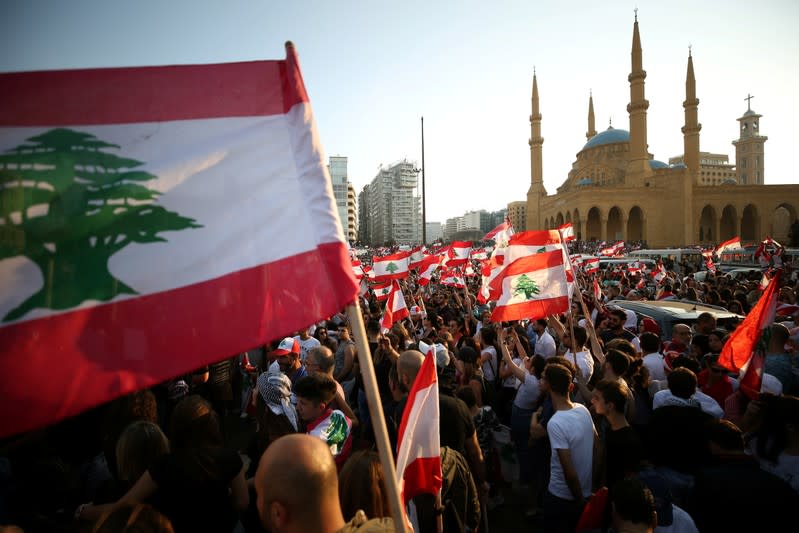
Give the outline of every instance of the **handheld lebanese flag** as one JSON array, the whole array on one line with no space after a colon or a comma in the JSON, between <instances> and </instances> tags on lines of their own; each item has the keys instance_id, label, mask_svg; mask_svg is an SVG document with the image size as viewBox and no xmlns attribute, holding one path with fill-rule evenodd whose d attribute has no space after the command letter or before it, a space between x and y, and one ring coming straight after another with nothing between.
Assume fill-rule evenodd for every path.
<instances>
[{"instance_id":1,"label":"handheld lebanese flag","mask_svg":"<svg viewBox=\"0 0 799 533\"><path fill-rule=\"evenodd\" d=\"M397 477L400 483L403 500L406 504L414 497L421 494L436 494L441 490L442 480L439 427L440 421L436 361L434 350L430 349L427 354L410 390L403 412L398 432L397 469Z\"/></svg>"},{"instance_id":2,"label":"handheld lebanese flag","mask_svg":"<svg viewBox=\"0 0 799 533\"><path fill-rule=\"evenodd\" d=\"M741 249L741 243L740 238L737 236L733 238L728 240L721 243L714 249L713 254L718 256L725 251L730 250L737 249Z\"/></svg>"},{"instance_id":3,"label":"handheld lebanese flag","mask_svg":"<svg viewBox=\"0 0 799 533\"><path fill-rule=\"evenodd\" d=\"M470 256L472 259L481 261L483 260L487 260L489 256L489 248L485 248L481 249L475 249L471 251Z\"/></svg>"},{"instance_id":4,"label":"handheld lebanese flag","mask_svg":"<svg viewBox=\"0 0 799 533\"><path fill-rule=\"evenodd\" d=\"M112 399L264 343L334 313L357 298L358 286L354 279L319 139L293 45L286 43L286 60L201 65L0 73L0 234L0 372L3 376L0 437L41 427Z\"/></svg>"},{"instance_id":5,"label":"handheld lebanese flag","mask_svg":"<svg viewBox=\"0 0 799 533\"><path fill-rule=\"evenodd\" d=\"M466 287L465 282L462 274L460 273L458 269L449 269L441 273L441 284L446 286L450 286L461 289Z\"/></svg>"},{"instance_id":6,"label":"handheld lebanese flag","mask_svg":"<svg viewBox=\"0 0 799 533\"><path fill-rule=\"evenodd\" d=\"M375 281L385 281L395 279L402 279L408 276L409 266L410 252L397 252L397 253L379 257L377 256L373 257L372 267Z\"/></svg>"},{"instance_id":7,"label":"handheld lebanese flag","mask_svg":"<svg viewBox=\"0 0 799 533\"><path fill-rule=\"evenodd\" d=\"M377 300L380 301L386 300L388 298L392 288L392 283L390 280L389 282L373 284L371 288Z\"/></svg>"},{"instance_id":8,"label":"handheld lebanese flag","mask_svg":"<svg viewBox=\"0 0 799 533\"><path fill-rule=\"evenodd\" d=\"M655 269L650 273L654 281L659 284L666 278L667 272L665 267L662 262L658 262Z\"/></svg>"},{"instance_id":9,"label":"handheld lebanese flag","mask_svg":"<svg viewBox=\"0 0 799 533\"><path fill-rule=\"evenodd\" d=\"M424 258L419 268L419 273L418 284L422 286L429 284L433 275L440 265L440 258L435 255L431 255Z\"/></svg>"},{"instance_id":10,"label":"handheld lebanese flag","mask_svg":"<svg viewBox=\"0 0 799 533\"><path fill-rule=\"evenodd\" d=\"M424 251L422 246L417 246L411 250L409 260L409 269L418 269L421 263L425 256Z\"/></svg>"},{"instance_id":11,"label":"handheld lebanese flag","mask_svg":"<svg viewBox=\"0 0 799 533\"><path fill-rule=\"evenodd\" d=\"M558 231L560 231L562 237L564 242L569 242L575 240L576 238L574 234L574 230L571 222L568 222L558 227Z\"/></svg>"},{"instance_id":12,"label":"handheld lebanese flag","mask_svg":"<svg viewBox=\"0 0 799 533\"><path fill-rule=\"evenodd\" d=\"M598 280L594 277L592 284L593 282L593 291L594 301L599 302L601 302L603 298L603 294L600 287Z\"/></svg>"},{"instance_id":13,"label":"handheld lebanese flag","mask_svg":"<svg viewBox=\"0 0 799 533\"><path fill-rule=\"evenodd\" d=\"M772 324L776 313L777 289L780 274L778 270L774 279L768 285L762 296L740 325L733 332L724 346L718 359L718 363L732 372L739 372L742 390L749 395L759 391L762 378L762 361L757 360L755 349L764 329ZM763 353L757 356L762 357Z\"/></svg>"},{"instance_id":14,"label":"handheld lebanese flag","mask_svg":"<svg viewBox=\"0 0 799 533\"><path fill-rule=\"evenodd\" d=\"M352 259L351 264L353 275L356 280L360 281L364 276L364 271L361 264L361 261L357 259Z\"/></svg>"},{"instance_id":15,"label":"handheld lebanese flag","mask_svg":"<svg viewBox=\"0 0 799 533\"><path fill-rule=\"evenodd\" d=\"M468 262L471 249L471 242L455 241L451 245L448 255L449 257L446 263L448 267L458 266Z\"/></svg>"},{"instance_id":16,"label":"handheld lebanese flag","mask_svg":"<svg viewBox=\"0 0 799 533\"><path fill-rule=\"evenodd\" d=\"M391 291L388 297L384 314L381 323L383 333L389 332L393 324L409 316L409 312L405 302L404 296L400 287L399 282L395 280L392 282Z\"/></svg>"},{"instance_id":17,"label":"handheld lebanese flag","mask_svg":"<svg viewBox=\"0 0 799 533\"><path fill-rule=\"evenodd\" d=\"M600 258L588 258L583 260L583 269L586 274L590 274L598 272L599 268L599 264Z\"/></svg>"},{"instance_id":18,"label":"handheld lebanese flag","mask_svg":"<svg viewBox=\"0 0 799 533\"><path fill-rule=\"evenodd\" d=\"M506 217L504 221L489 232L483 237L483 241L494 240L499 244L501 241L506 242L514 232L510 219Z\"/></svg>"},{"instance_id":19,"label":"handheld lebanese flag","mask_svg":"<svg viewBox=\"0 0 799 533\"><path fill-rule=\"evenodd\" d=\"M500 288L501 292L491 318L492 322L543 318L550 314L556 314L568 311L569 305L568 284L563 262L563 255L560 249L522 257L506 267L492 283L492 288Z\"/></svg>"}]
</instances>

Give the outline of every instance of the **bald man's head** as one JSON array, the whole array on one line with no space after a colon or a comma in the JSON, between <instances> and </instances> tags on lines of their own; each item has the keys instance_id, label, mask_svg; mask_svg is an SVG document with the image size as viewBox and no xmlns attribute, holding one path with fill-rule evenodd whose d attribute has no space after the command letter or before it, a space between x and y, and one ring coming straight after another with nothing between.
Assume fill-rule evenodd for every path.
<instances>
[{"instance_id":1,"label":"bald man's head","mask_svg":"<svg viewBox=\"0 0 799 533\"><path fill-rule=\"evenodd\" d=\"M336 467L330 450L321 439L304 434L292 434L280 438L270 445L261 458L255 480L255 487L257 494L257 506L263 525L272 532L279 533L285 531L318 531L321 524L343 526L344 522L339 508L338 483ZM331 507L330 502L336 503Z\"/></svg>"},{"instance_id":2,"label":"bald man's head","mask_svg":"<svg viewBox=\"0 0 799 533\"><path fill-rule=\"evenodd\" d=\"M397 362L397 370L400 388L403 392L408 393L424 361L424 355L420 352L416 350L408 350L401 353Z\"/></svg>"}]
</instances>

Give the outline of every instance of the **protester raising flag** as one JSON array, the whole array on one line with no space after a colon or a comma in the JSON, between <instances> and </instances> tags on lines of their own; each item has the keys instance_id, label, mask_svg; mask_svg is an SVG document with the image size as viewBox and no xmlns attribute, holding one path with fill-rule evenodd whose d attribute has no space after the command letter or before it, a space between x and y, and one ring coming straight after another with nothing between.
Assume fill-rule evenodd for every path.
<instances>
[{"instance_id":1,"label":"protester raising flag","mask_svg":"<svg viewBox=\"0 0 799 533\"><path fill-rule=\"evenodd\" d=\"M373 257L372 266L375 281L386 281L394 279L403 279L407 277L409 272L409 268L410 252L399 252L387 255L382 257L378 256Z\"/></svg>"},{"instance_id":2,"label":"protester raising flag","mask_svg":"<svg viewBox=\"0 0 799 533\"><path fill-rule=\"evenodd\" d=\"M398 430L397 477L402 488L401 492L406 503L416 496L422 494L437 494L442 488L441 453L439 431L440 419L435 350L431 347L427 354L410 390Z\"/></svg>"},{"instance_id":3,"label":"protester raising flag","mask_svg":"<svg viewBox=\"0 0 799 533\"><path fill-rule=\"evenodd\" d=\"M286 43L287 59L223 64L0 73L0 175L3 185L3 243L0 253L0 365L4 387L0 401L0 438L44 426L133 391L138 390L262 344L334 313L357 298L358 293L314 121L293 45Z\"/></svg>"},{"instance_id":4,"label":"protester raising flag","mask_svg":"<svg viewBox=\"0 0 799 533\"><path fill-rule=\"evenodd\" d=\"M741 243L740 238L737 236L725 241L720 244L714 249L713 254L718 257L725 251L729 250L740 249L741 247Z\"/></svg>"},{"instance_id":5,"label":"protester raising flag","mask_svg":"<svg viewBox=\"0 0 799 533\"><path fill-rule=\"evenodd\" d=\"M570 242L576 239L574 234L574 230L571 222L568 222L558 227L558 231L560 232L564 242Z\"/></svg>"},{"instance_id":6,"label":"protester raising flag","mask_svg":"<svg viewBox=\"0 0 799 533\"><path fill-rule=\"evenodd\" d=\"M441 276L441 284L446 286L450 286L456 288L462 289L466 287L465 281L462 273L457 268L453 268L442 271Z\"/></svg>"},{"instance_id":7,"label":"protester raising flag","mask_svg":"<svg viewBox=\"0 0 799 533\"><path fill-rule=\"evenodd\" d=\"M399 282L395 280L392 282L390 294L389 293L384 314L381 323L383 333L390 331L394 323L400 321L409 316L409 312L405 302L404 296L400 287Z\"/></svg>"},{"instance_id":8,"label":"protester raising flag","mask_svg":"<svg viewBox=\"0 0 799 533\"><path fill-rule=\"evenodd\" d=\"M497 290L500 295L491 317L492 322L543 318L551 314L556 314L568 311L569 305L568 284L561 250L554 250L526 256L516 260L502 270L498 276L491 282L492 290Z\"/></svg>"},{"instance_id":9,"label":"protester raising flag","mask_svg":"<svg viewBox=\"0 0 799 533\"><path fill-rule=\"evenodd\" d=\"M764 350L756 350L756 346L765 329L773 323L775 317L780 271L776 272L775 278L771 280L758 302L742 322L732 333L722 349L717 363L732 372L738 372L741 389L752 399L759 393L762 380L763 359L765 355Z\"/></svg>"}]
</instances>

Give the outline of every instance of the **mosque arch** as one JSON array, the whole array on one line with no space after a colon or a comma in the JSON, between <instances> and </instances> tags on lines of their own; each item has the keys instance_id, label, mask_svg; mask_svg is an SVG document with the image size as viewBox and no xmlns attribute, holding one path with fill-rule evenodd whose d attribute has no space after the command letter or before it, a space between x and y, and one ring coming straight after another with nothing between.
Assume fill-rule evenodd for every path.
<instances>
[{"instance_id":1,"label":"mosque arch","mask_svg":"<svg viewBox=\"0 0 799 533\"><path fill-rule=\"evenodd\" d=\"M568 210L565 215L565 221L566 223L570 223L572 222L571 218L571 214Z\"/></svg>"},{"instance_id":2,"label":"mosque arch","mask_svg":"<svg viewBox=\"0 0 799 533\"><path fill-rule=\"evenodd\" d=\"M716 229L717 217L715 209L712 205L705 205L701 212L699 220L699 234L698 242L705 244L711 244L716 242Z\"/></svg>"},{"instance_id":3,"label":"mosque arch","mask_svg":"<svg viewBox=\"0 0 799 533\"><path fill-rule=\"evenodd\" d=\"M556 221L554 217L551 217L550 220L550 229L556 229Z\"/></svg>"},{"instance_id":4,"label":"mosque arch","mask_svg":"<svg viewBox=\"0 0 799 533\"><path fill-rule=\"evenodd\" d=\"M572 223L574 227L574 232L577 239L583 239L582 232L582 224L579 213L579 210L575 208L571 217Z\"/></svg>"},{"instance_id":5,"label":"mosque arch","mask_svg":"<svg viewBox=\"0 0 799 533\"><path fill-rule=\"evenodd\" d=\"M626 239L633 241L641 241L645 240L644 234L643 211L638 205L631 208L628 216L626 232Z\"/></svg>"},{"instance_id":6,"label":"mosque arch","mask_svg":"<svg viewBox=\"0 0 799 533\"><path fill-rule=\"evenodd\" d=\"M607 240L621 240L625 238L622 223L622 210L617 206L613 206L608 213L607 226Z\"/></svg>"},{"instance_id":7,"label":"mosque arch","mask_svg":"<svg viewBox=\"0 0 799 533\"><path fill-rule=\"evenodd\" d=\"M730 239L738 235L738 219L736 211L733 206L728 204L723 208L719 228L719 235L716 241L721 242Z\"/></svg>"},{"instance_id":8,"label":"mosque arch","mask_svg":"<svg viewBox=\"0 0 799 533\"><path fill-rule=\"evenodd\" d=\"M600 240L602 235L601 220L601 210L597 207L592 207L588 212L586 224L586 240Z\"/></svg>"},{"instance_id":9,"label":"mosque arch","mask_svg":"<svg viewBox=\"0 0 799 533\"><path fill-rule=\"evenodd\" d=\"M740 237L742 242L755 242L760 240L761 236L760 219L756 205L749 204L744 207L741 218Z\"/></svg>"},{"instance_id":10,"label":"mosque arch","mask_svg":"<svg viewBox=\"0 0 799 533\"><path fill-rule=\"evenodd\" d=\"M785 244L790 242L789 236L791 225L797 218L797 211L791 204L781 203L776 208L771 215L771 236L778 242Z\"/></svg>"},{"instance_id":11,"label":"mosque arch","mask_svg":"<svg viewBox=\"0 0 799 533\"><path fill-rule=\"evenodd\" d=\"M550 228L550 224L549 219L545 217L544 220L544 230L549 230Z\"/></svg>"},{"instance_id":12,"label":"mosque arch","mask_svg":"<svg viewBox=\"0 0 799 533\"><path fill-rule=\"evenodd\" d=\"M558 212L557 217L555 223L556 224L555 228L556 228L563 225L564 223L564 218L562 212Z\"/></svg>"}]
</instances>

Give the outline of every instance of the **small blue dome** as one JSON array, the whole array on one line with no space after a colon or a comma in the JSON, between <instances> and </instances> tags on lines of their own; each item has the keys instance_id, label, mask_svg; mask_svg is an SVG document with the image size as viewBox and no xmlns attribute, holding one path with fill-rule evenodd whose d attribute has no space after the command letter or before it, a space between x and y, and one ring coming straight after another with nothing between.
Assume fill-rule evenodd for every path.
<instances>
[{"instance_id":1,"label":"small blue dome","mask_svg":"<svg viewBox=\"0 0 799 533\"><path fill-rule=\"evenodd\" d=\"M668 164L658 160L649 160L648 162L651 169L655 170L657 169L668 168Z\"/></svg>"},{"instance_id":2,"label":"small blue dome","mask_svg":"<svg viewBox=\"0 0 799 533\"><path fill-rule=\"evenodd\" d=\"M615 129L610 126L607 130L594 136L584 145L583 149L591 148L603 145L619 143L629 142L630 138L630 134L627 130L619 129Z\"/></svg>"},{"instance_id":3,"label":"small blue dome","mask_svg":"<svg viewBox=\"0 0 799 533\"><path fill-rule=\"evenodd\" d=\"M758 114L754 111L750 109L748 109L744 114L743 116L750 116Z\"/></svg>"},{"instance_id":4,"label":"small blue dome","mask_svg":"<svg viewBox=\"0 0 799 533\"><path fill-rule=\"evenodd\" d=\"M677 163L669 166L671 167L669 168L676 168L674 169L681 168L687 168L685 164L683 163Z\"/></svg>"}]
</instances>

